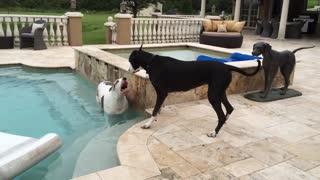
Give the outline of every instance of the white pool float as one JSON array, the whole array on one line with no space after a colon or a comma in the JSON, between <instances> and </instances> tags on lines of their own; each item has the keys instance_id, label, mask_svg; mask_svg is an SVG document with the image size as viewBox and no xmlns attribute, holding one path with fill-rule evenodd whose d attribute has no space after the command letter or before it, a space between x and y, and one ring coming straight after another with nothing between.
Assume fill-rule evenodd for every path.
<instances>
[{"instance_id":1,"label":"white pool float","mask_svg":"<svg viewBox=\"0 0 320 180\"><path fill-rule=\"evenodd\" d=\"M0 132L0 180L6 180L11 179L20 174L26 170L30 168L35 164L42 160L59 148L62 144L61 138L57 135L51 133L44 136L39 139L28 137L9 134Z\"/></svg>"}]
</instances>

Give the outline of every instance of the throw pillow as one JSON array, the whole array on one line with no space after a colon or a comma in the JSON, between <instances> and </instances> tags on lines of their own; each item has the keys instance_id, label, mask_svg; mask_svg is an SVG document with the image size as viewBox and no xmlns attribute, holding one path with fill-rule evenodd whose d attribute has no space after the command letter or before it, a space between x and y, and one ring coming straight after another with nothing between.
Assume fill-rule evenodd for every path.
<instances>
[{"instance_id":1,"label":"throw pillow","mask_svg":"<svg viewBox=\"0 0 320 180\"><path fill-rule=\"evenodd\" d=\"M227 32L226 25L227 24L218 24L217 27L218 27L217 32Z\"/></svg>"},{"instance_id":2,"label":"throw pillow","mask_svg":"<svg viewBox=\"0 0 320 180\"><path fill-rule=\"evenodd\" d=\"M212 27L212 23L209 19L205 19L204 21L203 19L203 26L205 31L208 32L213 31Z\"/></svg>"},{"instance_id":3,"label":"throw pillow","mask_svg":"<svg viewBox=\"0 0 320 180\"><path fill-rule=\"evenodd\" d=\"M233 32L241 32L245 24L245 21L241 21L243 22L236 22L232 28L231 32L232 31Z\"/></svg>"},{"instance_id":4,"label":"throw pillow","mask_svg":"<svg viewBox=\"0 0 320 180\"><path fill-rule=\"evenodd\" d=\"M36 30L36 29L41 28L45 25L42 23L43 24L39 24L33 23L32 26L31 34L34 34Z\"/></svg>"},{"instance_id":5,"label":"throw pillow","mask_svg":"<svg viewBox=\"0 0 320 180\"><path fill-rule=\"evenodd\" d=\"M212 28L214 32L217 32L218 28L217 24L218 25L219 24L223 24L223 21L212 21Z\"/></svg>"},{"instance_id":6,"label":"throw pillow","mask_svg":"<svg viewBox=\"0 0 320 180\"><path fill-rule=\"evenodd\" d=\"M224 21L224 24L226 24L226 28L228 32L231 32L232 31L232 27L235 25L236 21L232 21L231 20L227 21Z\"/></svg>"}]
</instances>

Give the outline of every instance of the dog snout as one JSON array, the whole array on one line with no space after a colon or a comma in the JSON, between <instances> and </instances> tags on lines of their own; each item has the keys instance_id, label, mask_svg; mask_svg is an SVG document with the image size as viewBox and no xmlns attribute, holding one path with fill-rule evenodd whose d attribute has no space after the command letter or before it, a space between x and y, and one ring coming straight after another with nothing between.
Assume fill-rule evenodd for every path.
<instances>
[{"instance_id":1,"label":"dog snout","mask_svg":"<svg viewBox=\"0 0 320 180\"><path fill-rule=\"evenodd\" d=\"M252 55L254 56L258 56L260 54L255 51L252 51Z\"/></svg>"}]
</instances>

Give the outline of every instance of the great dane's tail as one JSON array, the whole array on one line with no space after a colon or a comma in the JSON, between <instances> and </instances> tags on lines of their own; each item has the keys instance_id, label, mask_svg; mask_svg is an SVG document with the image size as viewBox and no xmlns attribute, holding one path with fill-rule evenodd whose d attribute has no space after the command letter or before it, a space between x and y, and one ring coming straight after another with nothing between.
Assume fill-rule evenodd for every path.
<instances>
[{"instance_id":1,"label":"great dane's tail","mask_svg":"<svg viewBox=\"0 0 320 180\"><path fill-rule=\"evenodd\" d=\"M298 51L305 49L315 48L314 47L316 46L311 46L309 47L304 47L298 48L292 51L293 55L294 54Z\"/></svg>"},{"instance_id":2,"label":"great dane's tail","mask_svg":"<svg viewBox=\"0 0 320 180\"><path fill-rule=\"evenodd\" d=\"M233 66L229 66L229 70L237 72L246 76L252 76L256 74L257 74L261 67L261 63L259 59L258 61L257 59L258 65L255 71L251 73L248 73L237 67Z\"/></svg>"}]
</instances>

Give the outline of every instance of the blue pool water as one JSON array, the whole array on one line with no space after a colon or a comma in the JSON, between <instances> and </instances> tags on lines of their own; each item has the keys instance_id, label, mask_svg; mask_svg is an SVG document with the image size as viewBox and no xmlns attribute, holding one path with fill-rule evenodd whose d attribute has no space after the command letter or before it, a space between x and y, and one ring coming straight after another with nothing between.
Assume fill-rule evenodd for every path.
<instances>
[{"instance_id":1,"label":"blue pool water","mask_svg":"<svg viewBox=\"0 0 320 180\"><path fill-rule=\"evenodd\" d=\"M183 47L169 47L149 48L144 48L143 50L154 54L163 56L167 56L178 59L178 60L187 61L195 61L199 55L204 55L212 57L222 58L227 57L230 55L228 54L216 51L205 50L200 48L187 47L181 46ZM109 50L111 49L105 49L105 51L115 54L124 58L128 59L133 49L115 49Z\"/></svg>"},{"instance_id":2,"label":"blue pool water","mask_svg":"<svg viewBox=\"0 0 320 180\"><path fill-rule=\"evenodd\" d=\"M116 143L119 137L124 131L137 122L145 118L144 114L130 107L128 111L122 115L112 116L106 114L102 112L99 106L95 101L96 86L91 82L85 79L79 74L67 69L53 70L36 69L17 66L8 66L4 67L0 67L0 131L14 134L39 138L48 133L56 133L62 138L63 146L57 151L44 160L15 179L18 180L64 180L119 165L116 152Z\"/></svg>"}]
</instances>

